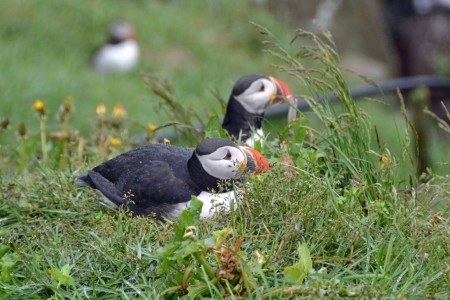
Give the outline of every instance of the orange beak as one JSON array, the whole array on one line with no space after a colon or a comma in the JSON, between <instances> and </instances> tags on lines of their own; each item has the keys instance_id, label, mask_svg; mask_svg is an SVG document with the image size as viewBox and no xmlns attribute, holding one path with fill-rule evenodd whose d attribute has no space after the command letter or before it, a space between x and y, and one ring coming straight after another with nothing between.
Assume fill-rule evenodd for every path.
<instances>
[{"instance_id":1,"label":"orange beak","mask_svg":"<svg viewBox=\"0 0 450 300\"><path fill-rule=\"evenodd\" d=\"M128 38L129 39L133 40L138 41L138 37L137 37L136 33L132 32Z\"/></svg>"},{"instance_id":2,"label":"orange beak","mask_svg":"<svg viewBox=\"0 0 450 300\"><path fill-rule=\"evenodd\" d=\"M241 146L241 147L244 151L250 155L256 167L256 169L254 172L255 175L265 172L269 170L270 170L270 166L265 158L261 153L254 149L246 146Z\"/></svg>"},{"instance_id":3,"label":"orange beak","mask_svg":"<svg viewBox=\"0 0 450 300\"><path fill-rule=\"evenodd\" d=\"M282 81L278 79L273 77L268 77L276 84L277 90L276 94L272 95L271 100L271 104L282 103L284 103L284 99L292 97L292 93L289 87Z\"/></svg>"}]
</instances>

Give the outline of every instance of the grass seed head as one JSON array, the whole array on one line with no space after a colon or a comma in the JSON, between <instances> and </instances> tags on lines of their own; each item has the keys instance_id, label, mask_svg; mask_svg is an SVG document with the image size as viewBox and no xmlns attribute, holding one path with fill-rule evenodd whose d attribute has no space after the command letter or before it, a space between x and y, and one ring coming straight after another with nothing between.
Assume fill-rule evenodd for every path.
<instances>
[{"instance_id":1,"label":"grass seed head","mask_svg":"<svg viewBox=\"0 0 450 300\"><path fill-rule=\"evenodd\" d=\"M27 128L24 122L21 122L19 125L18 129L18 133L20 138L24 138L26 136L27 132Z\"/></svg>"},{"instance_id":2,"label":"grass seed head","mask_svg":"<svg viewBox=\"0 0 450 300\"><path fill-rule=\"evenodd\" d=\"M0 131L8 129L8 128L10 124L11 123L9 118L5 118L1 120L0 125Z\"/></svg>"}]
</instances>

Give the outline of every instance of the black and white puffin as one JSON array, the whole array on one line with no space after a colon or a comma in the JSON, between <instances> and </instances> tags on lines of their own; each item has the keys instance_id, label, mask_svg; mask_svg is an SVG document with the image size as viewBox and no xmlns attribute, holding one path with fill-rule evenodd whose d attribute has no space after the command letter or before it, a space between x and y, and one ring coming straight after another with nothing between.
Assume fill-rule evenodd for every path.
<instances>
[{"instance_id":1,"label":"black and white puffin","mask_svg":"<svg viewBox=\"0 0 450 300\"><path fill-rule=\"evenodd\" d=\"M252 74L241 77L235 84L230 95L225 115L222 126L229 134L233 138L244 142L252 148L255 142L263 137L262 122L266 109L272 104L281 102L286 98L293 98L292 93L288 86L282 81L270 76L266 76L258 74Z\"/></svg>"},{"instance_id":2,"label":"black and white puffin","mask_svg":"<svg viewBox=\"0 0 450 300\"><path fill-rule=\"evenodd\" d=\"M244 170L248 169L256 174L269 169L269 165L263 156L257 151L248 147L240 147L230 140L218 138L205 139L198 145L194 151L184 148L163 144L157 144L149 145L129 151L103 163L77 177L74 185L91 187L99 191L106 203L116 208L125 205L137 215L145 215L154 214L159 218L176 219L183 210L189 206L191 195L197 196L203 203L201 217L210 217L218 206L227 211L234 198L231 184L226 185L226 180L239 180Z\"/></svg>"},{"instance_id":3,"label":"black and white puffin","mask_svg":"<svg viewBox=\"0 0 450 300\"><path fill-rule=\"evenodd\" d=\"M127 21L120 20L111 24L109 31L109 36L107 42L97 50L92 59L92 66L95 72L102 74L117 73L121 73L131 71L138 62L140 53L139 45L137 41L137 38L131 26Z\"/></svg>"}]
</instances>

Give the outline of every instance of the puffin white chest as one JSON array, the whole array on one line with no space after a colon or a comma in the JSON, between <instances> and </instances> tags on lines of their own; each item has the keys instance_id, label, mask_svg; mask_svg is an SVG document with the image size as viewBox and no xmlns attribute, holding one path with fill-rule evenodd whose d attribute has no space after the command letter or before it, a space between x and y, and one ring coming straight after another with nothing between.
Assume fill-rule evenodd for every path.
<instances>
[{"instance_id":1,"label":"puffin white chest","mask_svg":"<svg viewBox=\"0 0 450 300\"><path fill-rule=\"evenodd\" d=\"M245 140L245 144L249 146L250 147L254 147L256 142L259 141L262 143L264 135L263 130L264 129L260 128L254 131L249 138Z\"/></svg>"},{"instance_id":2,"label":"puffin white chest","mask_svg":"<svg viewBox=\"0 0 450 300\"><path fill-rule=\"evenodd\" d=\"M114 72L125 72L131 70L138 61L139 55L139 47L136 41L132 40L128 40L116 45L105 45L97 55L95 59L95 67L96 71L101 73Z\"/></svg>"},{"instance_id":3,"label":"puffin white chest","mask_svg":"<svg viewBox=\"0 0 450 300\"><path fill-rule=\"evenodd\" d=\"M236 195L234 190L228 192L222 193L211 193L203 191L196 197L203 202L203 205L201 214L201 218L209 218L213 216L216 212L220 211L229 212L231 207L234 205L235 210L237 208Z\"/></svg>"},{"instance_id":4,"label":"puffin white chest","mask_svg":"<svg viewBox=\"0 0 450 300\"><path fill-rule=\"evenodd\" d=\"M202 210L200 216L202 218L211 218L216 212L220 211L229 212L231 207L237 208L236 193L233 191L222 193L216 193L202 192L196 197L203 202ZM191 201L190 201L172 205L170 211L171 212L167 212L167 216L172 219L176 219L182 211L188 208ZM97 191L102 197L103 202L108 206L114 209L118 209L118 206L108 199L104 194L99 191Z\"/></svg>"}]
</instances>

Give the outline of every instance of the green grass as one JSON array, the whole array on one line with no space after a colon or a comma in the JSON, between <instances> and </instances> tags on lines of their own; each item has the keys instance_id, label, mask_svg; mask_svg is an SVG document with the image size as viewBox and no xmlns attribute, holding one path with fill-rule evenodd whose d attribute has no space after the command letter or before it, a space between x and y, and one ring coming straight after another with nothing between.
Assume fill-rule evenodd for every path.
<instances>
[{"instance_id":1,"label":"green grass","mask_svg":"<svg viewBox=\"0 0 450 300\"><path fill-rule=\"evenodd\" d=\"M348 85L338 65L339 58L333 50L331 41L299 31L296 42L283 52L293 33L279 26L262 10L251 6L198 2L188 5L183 2L113 2L108 7L100 2L51 2L44 6L29 2L5 1L0 4L1 27L14 44L1 50L2 57L11 57L13 53L24 55L14 69L12 59L8 59L5 68L12 85L1 82L5 94L1 113L12 120L12 128L1 132L0 184L0 299L144 299L210 296L215 299L346 298L422 298L447 299L450 292L450 184L448 173L430 174L422 183L411 171L411 132L405 130L405 121L394 117L398 130L366 113L373 103L356 105L348 94ZM125 210L112 210L103 205L94 190L73 187L76 175L108 158L128 150L135 134L146 135L150 141L154 136L143 127L149 122L164 124L169 116L192 125L198 121L189 112L189 107L203 106L206 111L221 111L208 89L215 86L226 96L234 80L245 72L289 72L293 89L303 86L301 93L313 104L316 96L332 92L339 97L342 106L320 105L289 125L273 123L270 137L259 150L269 159L272 171L258 176L248 176L249 185L241 185L243 201L236 211L199 221L196 203L177 221L162 223L151 218L135 217ZM163 105L158 112L152 110L161 99L149 92L139 74L97 78L86 66L87 53L102 36L91 29L104 24L119 13L133 15L136 24L150 29L138 33L145 48L141 70L170 78L176 88L176 112ZM195 59L169 66L160 58L157 64L151 57L167 55L167 46L190 53ZM249 18L269 28L279 38L282 48L267 31L262 37L248 22ZM125 104L129 115L124 119L109 115L115 101ZM206 128L206 136L220 135L218 118L213 113ZM47 100L46 112L41 116L30 108L36 98ZM186 130L190 138L176 142L193 146L205 133ZM66 113L56 113L67 95L73 95L73 107ZM104 116L96 116L95 109L101 100L110 109ZM28 134L22 137L15 133L20 122L27 122ZM68 139L51 139L49 134L56 131L69 135ZM62 41L49 38L61 34L61 28L67 29ZM51 41L57 44L53 50L40 41ZM121 137L121 145L111 143L110 137ZM391 140L398 146L398 150L390 150ZM375 136L374 122L377 126L380 143ZM187 113L185 120L178 119L179 113ZM292 161L287 170L284 163L288 158ZM39 123L47 125L45 131L40 130ZM72 43L77 47L65 48L66 43ZM262 49L270 50L273 55L264 54ZM197 32L186 24L197 25ZM46 134L46 142L42 144L42 133Z\"/></svg>"}]
</instances>

